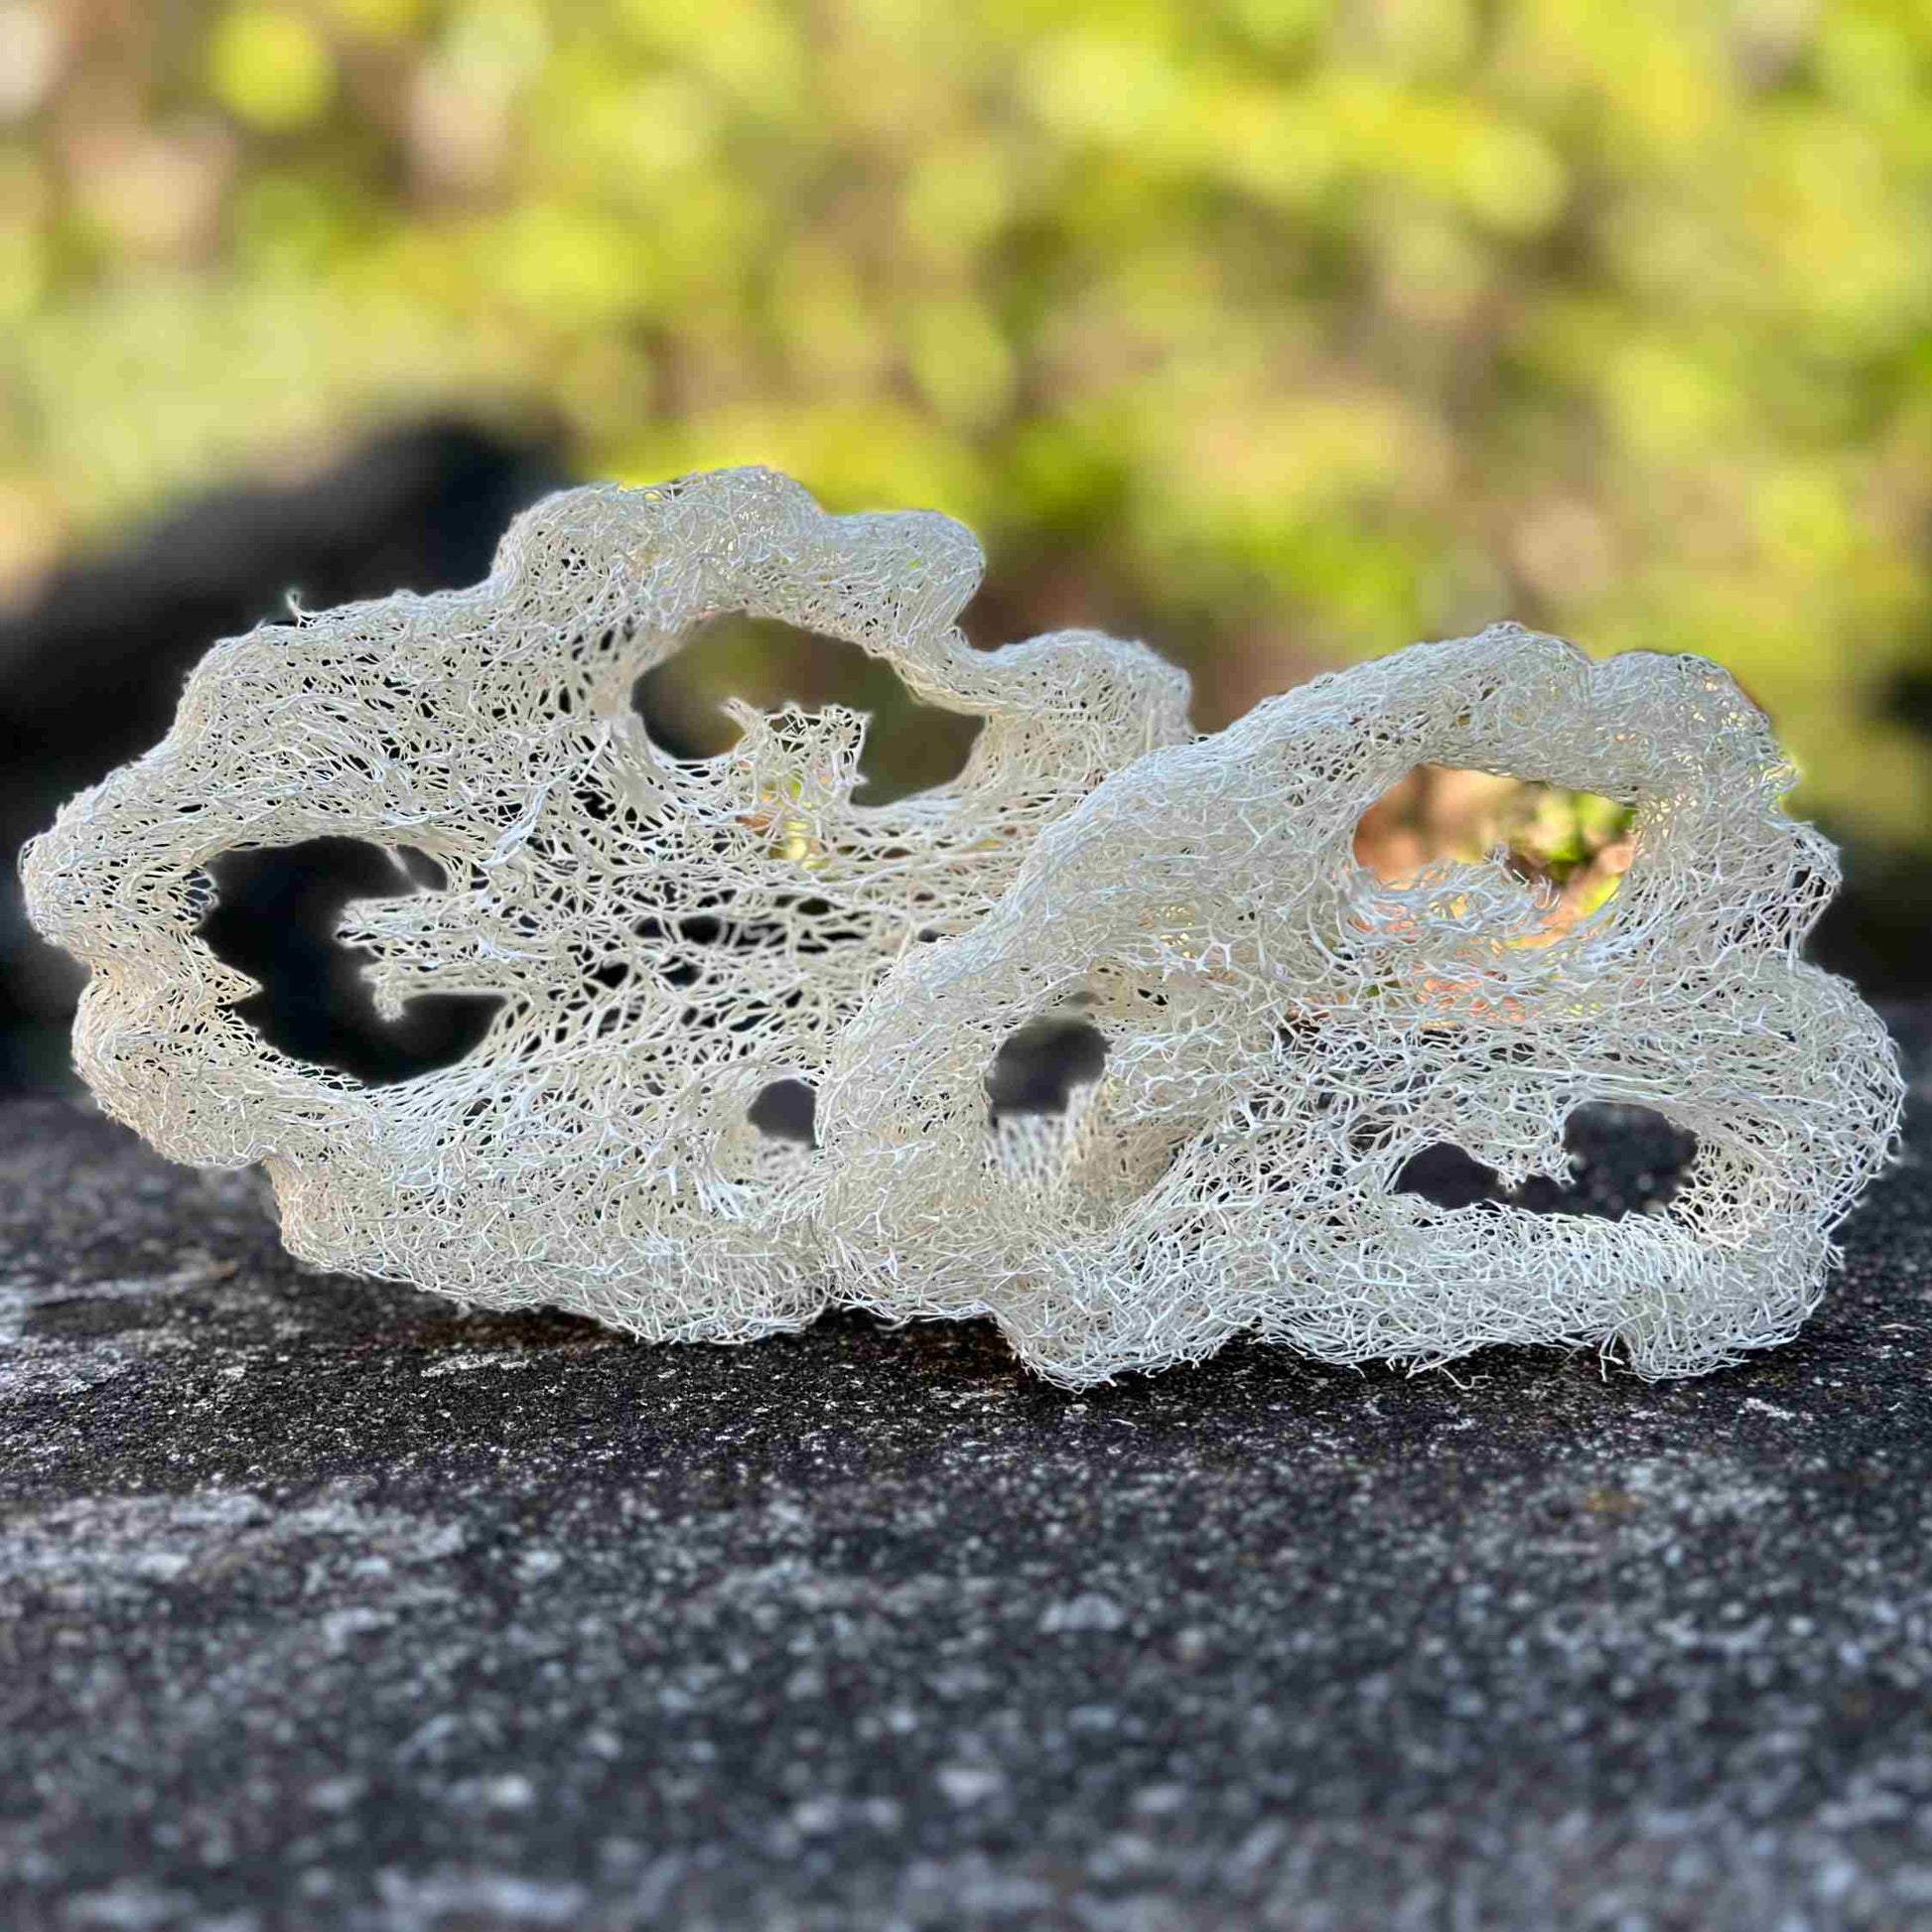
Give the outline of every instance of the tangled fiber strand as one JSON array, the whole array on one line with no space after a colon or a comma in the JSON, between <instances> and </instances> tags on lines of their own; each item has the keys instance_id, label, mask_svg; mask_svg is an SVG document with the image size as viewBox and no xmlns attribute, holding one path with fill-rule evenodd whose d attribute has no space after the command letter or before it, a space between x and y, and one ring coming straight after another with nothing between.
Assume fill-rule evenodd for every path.
<instances>
[{"instance_id":1,"label":"tangled fiber strand","mask_svg":"<svg viewBox=\"0 0 1932 1932\"><path fill-rule=\"evenodd\" d=\"M69 805L23 860L32 917L93 970L74 1033L77 1064L105 1107L177 1160L268 1164L290 1247L303 1258L501 1307L553 1303L656 1338L736 1340L809 1320L830 1292L818 1230L800 1206L811 1151L759 1133L747 1116L772 1082L815 1082L841 1030L894 961L976 924L999 900L1039 833L1117 766L1185 735L1186 678L1141 646L1077 631L978 653L955 627L983 561L970 533L937 514L826 516L797 483L751 469L636 491L595 486L556 494L515 521L482 586L347 607L223 642L197 668L167 740ZM500 996L483 1043L458 1066L374 1090L272 1049L232 1010L256 989L196 935L213 892L204 868L220 853L335 836L429 855L449 889L354 904L342 935L372 953L372 986L384 1011L427 991ZM854 803L866 719L848 708L738 714L744 737L721 758L679 762L652 746L628 701L634 683L708 618L730 611L769 618L847 640L890 662L918 699L986 722L954 781L889 806Z\"/></svg>"},{"instance_id":2,"label":"tangled fiber strand","mask_svg":"<svg viewBox=\"0 0 1932 1932\"><path fill-rule=\"evenodd\" d=\"M993 1315L1029 1364L1068 1387L1200 1356L1245 1330L1332 1361L1442 1362L1491 1342L1598 1345L1649 1378L1696 1373L1789 1337L1815 1303L1834 1253L1830 1233L1894 1143L1903 1087L1885 1031L1848 984L1800 962L1797 949L1837 884L1832 847L1781 809L1792 776L1761 714L1707 660L1637 653L1594 666L1563 641L1502 626L1352 668L1265 704L1219 736L1157 752L1110 779L1041 837L999 910L962 936L907 958L839 1040L820 1100L824 1222L838 1255L842 1295L896 1317ZM1615 898L1565 930L1503 860L1441 864L1393 887L1355 863L1351 841L1365 808L1425 761L1509 773L1599 792L1634 807L1635 860ZM1447 1141L1495 1169L1506 1185L1567 1173L1566 1120L1592 1101L1645 1105L1697 1136L1698 1154L1679 1191L1659 1215L1542 1215L1496 1201L1447 1209L1399 1186L1410 1158ZM1002 1041L1029 1021L1076 1013L1106 1037L1106 1067L1062 1117L988 1123L985 1077Z\"/></svg>"}]
</instances>

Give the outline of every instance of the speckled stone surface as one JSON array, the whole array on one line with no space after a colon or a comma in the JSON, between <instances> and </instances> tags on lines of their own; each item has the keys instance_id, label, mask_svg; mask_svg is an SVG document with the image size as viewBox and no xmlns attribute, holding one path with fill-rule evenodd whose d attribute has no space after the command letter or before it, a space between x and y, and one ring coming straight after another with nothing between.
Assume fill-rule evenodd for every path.
<instances>
[{"instance_id":1,"label":"speckled stone surface","mask_svg":"<svg viewBox=\"0 0 1932 1932\"><path fill-rule=\"evenodd\" d=\"M1881 1184L1849 1232L1850 1265L1801 1343L1703 1382L1649 1387L1582 1358L1496 1353L1434 1377L1333 1371L1256 1348L1074 1399L1027 1377L983 1327L889 1331L851 1317L743 1350L645 1348L566 1318L474 1316L407 1291L305 1274L281 1254L256 1180L174 1170L69 1103L0 1107L0 1904L5 1927L492 1932L494 1928L1285 1928L1802 1932L1932 1924L1932 1178L1920 1154Z\"/></svg>"}]
</instances>

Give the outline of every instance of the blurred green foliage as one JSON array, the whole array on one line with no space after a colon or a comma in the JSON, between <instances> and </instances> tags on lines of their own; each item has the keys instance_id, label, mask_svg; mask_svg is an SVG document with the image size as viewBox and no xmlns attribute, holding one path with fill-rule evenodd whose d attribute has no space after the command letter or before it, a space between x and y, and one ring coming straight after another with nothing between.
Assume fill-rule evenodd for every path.
<instances>
[{"instance_id":1,"label":"blurred green foliage","mask_svg":"<svg viewBox=\"0 0 1932 1932\"><path fill-rule=\"evenodd\" d=\"M446 402L561 432L582 473L637 481L743 460L787 467L835 506L934 504L971 521L994 553L985 635L1084 620L1139 631L1194 669L1207 726L1318 667L1513 614L1601 650L1693 648L1720 657L1772 712L1806 772L1805 803L1873 838L1932 837L1932 768L1894 694L1932 672L1927 524L1932 482L1932 0L0 0L0 572L13 575L225 471L294 461L375 418Z\"/></svg>"}]
</instances>

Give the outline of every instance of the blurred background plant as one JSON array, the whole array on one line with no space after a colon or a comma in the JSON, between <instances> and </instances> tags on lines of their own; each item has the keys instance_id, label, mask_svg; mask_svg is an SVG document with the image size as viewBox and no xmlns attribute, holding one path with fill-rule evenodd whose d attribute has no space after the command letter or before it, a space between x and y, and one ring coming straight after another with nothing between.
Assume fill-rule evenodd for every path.
<instances>
[{"instance_id":1,"label":"blurred background plant","mask_svg":"<svg viewBox=\"0 0 1932 1932\"><path fill-rule=\"evenodd\" d=\"M1797 803L1891 865L1932 846L1932 5L1925 0L0 0L0 598L27 614L52 579L199 489L312 477L363 435L437 412L548 454L560 474L635 481L752 460L792 470L832 507L933 505L966 519L989 543L989 585L968 621L981 642L1079 621L1144 635L1189 665L1205 729L1319 668L1511 615L1602 651L1691 648L1720 658L1773 715L1804 775ZM700 667L702 701L760 674L750 630Z\"/></svg>"}]
</instances>

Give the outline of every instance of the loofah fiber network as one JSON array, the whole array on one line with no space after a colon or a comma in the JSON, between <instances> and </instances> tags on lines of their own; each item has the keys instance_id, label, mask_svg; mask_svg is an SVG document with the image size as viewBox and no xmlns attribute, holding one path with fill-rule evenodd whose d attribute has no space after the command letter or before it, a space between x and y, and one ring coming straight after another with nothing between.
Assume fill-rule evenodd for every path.
<instances>
[{"instance_id":1,"label":"loofah fiber network","mask_svg":"<svg viewBox=\"0 0 1932 1932\"><path fill-rule=\"evenodd\" d=\"M1891 1147L1902 1091L1887 1035L1849 985L1799 962L1796 950L1837 880L1832 848L1780 808L1791 778L1761 715L1721 670L1699 658L1632 654L1595 666L1566 642L1507 626L1332 674L1261 707L1217 737L1156 753L1111 779L1040 839L999 911L966 934L905 961L839 1041L822 1099L826 1225L839 1252L842 1292L894 1316L992 1314L1030 1364L1069 1387L1201 1355L1246 1330L1332 1360L1442 1361L1490 1342L1599 1344L1651 1377L1698 1372L1790 1335L1814 1303L1832 1256L1829 1233ZM1354 862L1351 840L1365 808L1424 761L1490 770L1591 790L1634 805L1636 859L1615 898L1566 931L1503 861L1442 865L1393 888ZM1512 1182L1567 1173L1566 1118L1591 1101L1645 1104L1697 1136L1698 1155L1661 1216L1545 1215L1491 1202L1449 1210L1397 1185L1408 1159L1435 1143L1458 1146ZM1079 1013L1106 1037L1106 1066L1063 1116L987 1124L985 1072L1002 1039L1030 1019Z\"/></svg>"},{"instance_id":2,"label":"loofah fiber network","mask_svg":"<svg viewBox=\"0 0 1932 1932\"><path fill-rule=\"evenodd\" d=\"M221 644L196 673L165 743L70 804L23 862L35 922L94 969L75 1030L77 1062L104 1104L176 1159L268 1165L297 1254L496 1306L556 1303L654 1338L735 1340L805 1322L833 1298L902 1318L991 1314L1034 1368L1070 1387L1197 1356L1248 1330L1331 1360L1443 1361L1493 1340L1603 1346L1650 1376L1697 1372L1790 1335L1820 1293L1836 1224L1891 1147L1903 1091L1885 1033L1849 986L1799 962L1798 947L1836 883L1832 848L1781 809L1791 776L1760 714L1704 659L1635 654L1595 666L1563 642L1508 626L1324 677L1205 740L1185 741L1185 679L1140 646L1080 631L976 653L953 621L981 569L974 539L938 515L830 517L782 477L742 470L643 490L570 490L517 520L483 586L346 608ZM274 1050L233 1012L255 988L198 937L217 854L339 834L430 855L448 890L357 903L343 923L391 1008L424 991L501 996L483 1043L456 1067L375 1090ZM865 719L849 710L739 712L744 738L720 759L679 762L652 746L628 702L633 683L712 615L737 610L845 638L890 661L918 698L987 721L959 779L892 806L854 802ZM1352 855L1362 812L1419 763L1469 766L1602 792L1634 807L1635 860L1614 899L1573 923L1495 855L1385 884ZM1598 1101L1648 1105L1697 1137L1695 1165L1662 1214L1609 1219L1435 1204L1401 1185L1411 1156L1451 1142L1513 1183L1566 1173L1568 1117ZM991 1117L988 1074L1014 1034L1055 1016L1098 1028L1106 1062L1062 1116ZM768 1139L750 1112L778 1080L816 1088L818 1149Z\"/></svg>"},{"instance_id":3,"label":"loofah fiber network","mask_svg":"<svg viewBox=\"0 0 1932 1932\"><path fill-rule=\"evenodd\" d=\"M177 1160L268 1164L290 1248L307 1259L501 1306L555 1303L656 1338L739 1339L809 1320L827 1298L822 1242L799 1206L810 1151L758 1132L747 1111L771 1082L816 1079L838 1032L900 955L971 927L999 900L1037 834L1114 768L1185 733L1186 678L1142 646L1076 631L979 653L953 622L982 569L971 533L938 514L828 516L789 479L747 469L635 491L597 486L555 494L510 527L488 581L468 591L346 607L220 644L196 671L167 740L69 804L23 860L31 911L41 930L93 968L74 1033L77 1064L105 1107ZM350 836L430 855L450 889L352 905L343 936L372 952L375 993L389 1008L423 992L494 993L504 1000L483 1044L460 1065L399 1085L372 1089L270 1048L231 1009L255 988L197 937L215 854ZM854 802L866 719L845 708L739 715L744 737L722 758L678 762L653 748L629 702L634 683L710 616L741 611L845 639L889 661L919 699L985 720L965 769L952 783L888 806Z\"/></svg>"}]
</instances>

